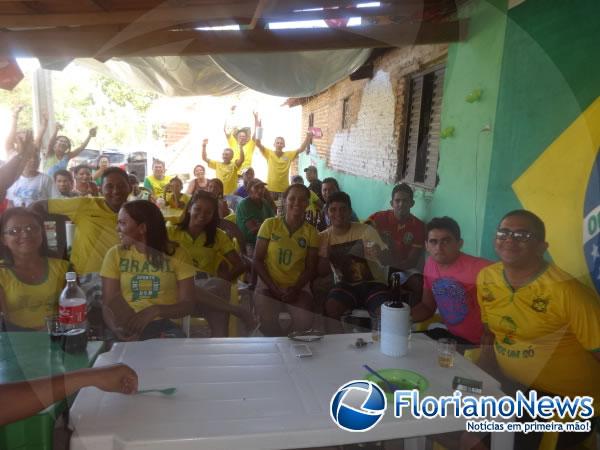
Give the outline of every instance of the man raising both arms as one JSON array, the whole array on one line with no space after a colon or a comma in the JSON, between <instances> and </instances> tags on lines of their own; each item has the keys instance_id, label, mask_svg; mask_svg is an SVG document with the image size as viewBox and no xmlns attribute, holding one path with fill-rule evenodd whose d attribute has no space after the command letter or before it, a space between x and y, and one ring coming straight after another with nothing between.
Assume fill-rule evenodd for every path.
<instances>
[{"instance_id":1,"label":"man raising both arms","mask_svg":"<svg viewBox=\"0 0 600 450\"><path fill-rule=\"evenodd\" d=\"M274 143L274 150L263 146L260 139L255 140L257 146L267 162L268 167L267 184L274 200L277 202L283 193L290 185L289 178L289 171L292 161L297 158L300 153L306 149L313 134L307 131L306 137L298 149L291 151L284 151L285 141L283 137L276 137Z\"/></svg>"},{"instance_id":2,"label":"man raising both arms","mask_svg":"<svg viewBox=\"0 0 600 450\"><path fill-rule=\"evenodd\" d=\"M224 148L222 155L222 163L208 158L206 147L209 139L204 139L202 142L202 158L208 165L208 167L216 171L216 177L223 182L223 195L229 195L233 194L237 187L237 170L242 166L245 159L245 155L244 150L241 151L238 159L233 162L234 154L233 150L230 148Z\"/></svg>"},{"instance_id":3,"label":"man raising both arms","mask_svg":"<svg viewBox=\"0 0 600 450\"><path fill-rule=\"evenodd\" d=\"M245 156L242 160L242 165L238 168L237 175L241 176L245 169L252 166L252 162L255 146L254 133L251 139L251 128L234 129L229 133L225 124L224 126L224 131L227 141L229 147L233 152L232 160L237 160L241 157L242 149ZM260 120L257 112L253 112L255 129L260 126ZM233 112L236 107L232 106L231 111Z\"/></svg>"}]
</instances>

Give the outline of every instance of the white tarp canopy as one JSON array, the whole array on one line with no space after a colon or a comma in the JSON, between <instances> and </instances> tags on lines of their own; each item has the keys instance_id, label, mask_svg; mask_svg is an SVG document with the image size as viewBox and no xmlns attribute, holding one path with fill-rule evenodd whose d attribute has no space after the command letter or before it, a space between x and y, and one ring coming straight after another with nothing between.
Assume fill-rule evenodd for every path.
<instances>
[{"instance_id":1,"label":"white tarp canopy","mask_svg":"<svg viewBox=\"0 0 600 450\"><path fill-rule=\"evenodd\" d=\"M183 56L114 58L102 63L94 59L78 59L76 63L141 89L153 91L168 96L227 95L242 91L248 88L262 93L284 97L305 97L317 94L351 74L365 62L371 53L370 48L295 52L227 54L211 56Z\"/></svg>"}]
</instances>

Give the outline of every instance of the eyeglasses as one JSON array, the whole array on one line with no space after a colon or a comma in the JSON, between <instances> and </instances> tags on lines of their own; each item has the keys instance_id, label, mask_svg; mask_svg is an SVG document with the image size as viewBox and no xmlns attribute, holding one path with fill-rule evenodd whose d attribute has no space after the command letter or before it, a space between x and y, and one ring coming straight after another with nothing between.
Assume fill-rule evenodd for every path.
<instances>
[{"instance_id":1,"label":"eyeglasses","mask_svg":"<svg viewBox=\"0 0 600 450\"><path fill-rule=\"evenodd\" d=\"M40 231L39 226L35 225L27 225L22 227L14 227L6 229L2 234L14 237L18 235L31 235L36 233Z\"/></svg>"},{"instance_id":2,"label":"eyeglasses","mask_svg":"<svg viewBox=\"0 0 600 450\"><path fill-rule=\"evenodd\" d=\"M503 228L496 231L496 239L502 241L506 241L509 237L513 240L517 242L527 242L533 239L536 235L532 232L523 230L518 230L514 231L507 229Z\"/></svg>"}]
</instances>

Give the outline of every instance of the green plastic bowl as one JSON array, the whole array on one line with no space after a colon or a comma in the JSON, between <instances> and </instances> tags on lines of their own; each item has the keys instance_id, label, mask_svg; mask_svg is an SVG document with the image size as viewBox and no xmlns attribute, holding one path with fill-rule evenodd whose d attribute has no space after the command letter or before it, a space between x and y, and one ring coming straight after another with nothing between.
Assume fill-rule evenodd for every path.
<instances>
[{"instance_id":1,"label":"green plastic bowl","mask_svg":"<svg viewBox=\"0 0 600 450\"><path fill-rule=\"evenodd\" d=\"M411 390L414 389L418 389L421 395L426 391L429 385L427 378L413 371L402 369L382 369L376 371L382 376L392 383L396 385L401 389ZM389 401L393 401L394 392L390 392L386 384L381 380L371 373L366 373L363 379L376 383L384 392L388 400Z\"/></svg>"}]
</instances>

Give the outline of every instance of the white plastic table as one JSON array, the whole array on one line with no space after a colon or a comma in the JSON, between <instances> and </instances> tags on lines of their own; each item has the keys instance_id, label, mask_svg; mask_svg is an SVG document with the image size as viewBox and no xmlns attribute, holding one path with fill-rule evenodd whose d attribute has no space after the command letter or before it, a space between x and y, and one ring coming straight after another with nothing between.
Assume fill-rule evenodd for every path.
<instances>
[{"instance_id":1,"label":"white plastic table","mask_svg":"<svg viewBox=\"0 0 600 450\"><path fill-rule=\"evenodd\" d=\"M452 395L452 378L457 375L482 380L485 395L502 396L498 382L470 362L459 356L453 368L438 367L434 341L419 335L412 335L409 354L398 359L382 355L374 343L363 349L350 348L358 336L369 340L371 335L345 334L325 336L322 341L309 343L313 356L309 358L296 358L290 348L292 341L282 338L163 339L118 344L97 359L95 366L123 362L134 368L139 375L140 389L176 387L177 393L170 397L155 395L125 396L87 388L80 392L71 410L71 424L74 429L71 445L72 450L129 449L267 449L302 448L415 437L465 429L465 418L417 419L410 417L393 418L393 406L388 405L386 416L376 427L365 433L352 433L338 429L329 416L330 399L339 387L351 380L364 378L363 363L376 369L399 368L413 370L427 377L429 382L428 395ZM492 449L512 450L513 435L504 433L492 433ZM423 440L414 439L409 443L418 448Z\"/></svg>"}]
</instances>

